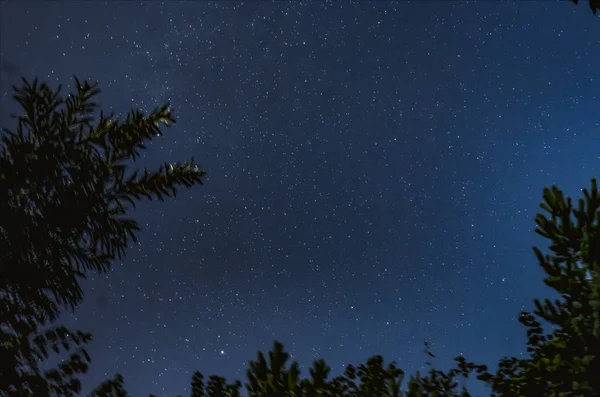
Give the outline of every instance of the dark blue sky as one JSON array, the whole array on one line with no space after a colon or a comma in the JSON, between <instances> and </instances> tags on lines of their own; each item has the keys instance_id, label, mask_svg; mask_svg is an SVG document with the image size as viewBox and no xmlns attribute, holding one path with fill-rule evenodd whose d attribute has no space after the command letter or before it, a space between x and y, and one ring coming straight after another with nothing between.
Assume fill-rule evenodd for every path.
<instances>
[{"instance_id":1,"label":"dark blue sky","mask_svg":"<svg viewBox=\"0 0 600 397\"><path fill-rule=\"evenodd\" d=\"M205 183L165 203L143 203L135 213L145 230L136 245L108 278L86 281L86 300L69 324L93 332L91 385L119 370L133 395L172 396L186 391L193 370L235 378L243 376L246 362L279 339L303 365L323 356L338 374L343 364L360 362L376 353L412 372L424 364L423 341L429 340L438 356L434 363L444 368L459 352L478 362L494 364L502 354L523 354L525 330L515 320L520 310L532 308L532 298L548 296L530 246L548 247L532 230L543 187L555 183L575 196L599 171L600 24L586 5L575 6L567 2L425 2L247 3L71 2L14 1L1 3L2 125L13 126L6 116L14 109L7 90L23 76L70 85L72 74L100 82L102 107L124 113L133 107L147 109L171 100L179 123L151 145L143 163L151 166L195 156L210 174Z\"/></svg>"}]
</instances>

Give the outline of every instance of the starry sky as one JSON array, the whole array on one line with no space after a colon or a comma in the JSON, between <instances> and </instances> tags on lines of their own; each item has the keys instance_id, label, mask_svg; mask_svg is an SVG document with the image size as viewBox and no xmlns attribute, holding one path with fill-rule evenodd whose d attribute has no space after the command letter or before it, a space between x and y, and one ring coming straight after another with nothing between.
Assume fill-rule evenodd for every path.
<instances>
[{"instance_id":1,"label":"starry sky","mask_svg":"<svg viewBox=\"0 0 600 397\"><path fill-rule=\"evenodd\" d=\"M145 231L108 277L85 281L86 300L73 316L64 316L63 323L93 332L95 339L90 348L93 361L86 388L119 371L132 395L173 396L186 391L193 370L240 379L247 361L279 339L303 366L322 356L338 375L347 363L358 363L376 353L412 372L424 366L423 341L428 340L437 356L434 363L444 369L460 353L477 362L492 364L505 354L523 355L525 334L517 319L518 311L532 308L532 298L549 296L530 246L548 247L532 230L543 187L554 183L575 196L599 171L600 23L585 4L578 6L565 2L231 2L81 2L3 1L1 5L1 125L13 127L7 113L15 110L8 87L20 83L20 75L70 87L72 75L100 82L102 108L123 114L132 108L147 110L170 100L178 118L177 125L151 144L141 164L154 168L165 161L182 161L194 156L208 173L205 185L181 192L176 200L142 203L134 213Z\"/></svg>"}]
</instances>

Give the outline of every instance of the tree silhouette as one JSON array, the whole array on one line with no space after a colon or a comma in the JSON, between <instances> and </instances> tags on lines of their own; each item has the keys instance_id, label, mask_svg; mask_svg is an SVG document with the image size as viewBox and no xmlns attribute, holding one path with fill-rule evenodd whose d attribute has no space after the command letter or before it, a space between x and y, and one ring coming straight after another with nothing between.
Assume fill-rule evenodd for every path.
<instances>
[{"instance_id":1,"label":"tree silhouette","mask_svg":"<svg viewBox=\"0 0 600 397\"><path fill-rule=\"evenodd\" d=\"M589 0L589 5L594 15L597 15L598 10L600 10L600 0ZM579 0L571 0L573 3L578 4L579 2Z\"/></svg>"},{"instance_id":2,"label":"tree silhouette","mask_svg":"<svg viewBox=\"0 0 600 397\"><path fill-rule=\"evenodd\" d=\"M113 260L124 256L128 243L136 241L136 234L140 229L136 221L126 216L141 198L160 199L176 195L178 189L201 183L205 173L192 161L181 164L165 164L154 171L129 169L129 165L137 160L147 141L162 134L160 127L176 122L168 105L146 114L133 109L123 121L116 120L113 114L106 116L93 101L100 91L96 84L82 83L75 77L76 93L61 96L61 88L54 90L44 83L23 81L22 88L12 87L23 114L13 115L17 125L14 130L4 129L0 149L0 348L0 396L71 396L81 390L77 375L86 372L90 358L83 347L92 336L79 331L71 332L63 327L42 328L57 319L62 309L73 310L83 298L79 281L89 275L109 272ZM48 357L49 350L71 352L70 358L55 369L42 374L37 363ZM96 390L97 395L119 395L120 376Z\"/></svg>"},{"instance_id":3,"label":"tree silhouette","mask_svg":"<svg viewBox=\"0 0 600 397\"><path fill-rule=\"evenodd\" d=\"M282 344L276 341L272 349L268 354L268 361L263 353L259 352L256 361L250 361L247 376L246 390L248 397L298 397L302 396L311 397L356 397L377 396L401 397L405 395L399 390L405 373L392 363L385 367L382 356L374 356L365 363L357 367L351 365L346 368L344 375L329 379L330 368L326 364L324 360L317 360L309 370L310 378L301 380L298 362L293 362L288 366L289 355L284 349ZM211 376L208 384L203 382L204 377L199 371L193 375L191 397L236 397L241 395L242 384L239 380L229 384L223 377Z\"/></svg>"},{"instance_id":4,"label":"tree silhouette","mask_svg":"<svg viewBox=\"0 0 600 397\"><path fill-rule=\"evenodd\" d=\"M538 214L536 218L536 232L550 241L551 255L544 255L534 246L534 251L540 265L547 274L543 281L560 295L560 299L540 301L536 298L534 313L522 312L519 321L527 327L528 349L530 356L524 359L503 358L500 362L498 371L494 375L481 371L480 379L485 380L498 395L527 396L539 395L592 396L600 396L600 305L600 197L596 181L592 179L591 190L583 189L584 198L578 200L577 209L573 205L571 198L565 198L561 190L555 186L544 189L542 208L549 216ZM553 327L553 332L544 333L542 322Z\"/></svg>"},{"instance_id":5,"label":"tree silhouette","mask_svg":"<svg viewBox=\"0 0 600 397\"><path fill-rule=\"evenodd\" d=\"M392 362L385 367L383 357L376 355L357 367L348 365L343 375L329 380L330 369L323 360L315 361L307 379L301 379L298 362L293 362L288 367L289 354L285 352L282 344L276 341L267 358L259 351L257 360L249 363L246 387L248 397L443 397L471 397L462 383L472 375L489 385L492 396L513 397L544 397L548 396L591 397L600 396L600 193L595 179L591 179L591 189L583 189L584 198L579 199L577 207L555 186L543 190L542 212L535 217L537 233L550 240L551 255L544 255L537 247L533 248L540 265L547 275L543 281L558 292L560 300L534 300L534 311L521 313L519 321L527 328L528 348L529 357L523 358L501 358L496 373L489 373L487 365L475 365L461 356L455 357L456 367L446 372L437 370L428 362L429 372L423 376L418 373L409 379L405 390L401 390L405 373ZM192 397L231 397L240 395L241 382L228 383L224 378L214 376L204 385L202 373L195 372L192 384ZM544 333L542 322L553 327L550 333ZM426 344L425 352L431 358L435 357Z\"/></svg>"},{"instance_id":6,"label":"tree silhouette","mask_svg":"<svg viewBox=\"0 0 600 397\"><path fill-rule=\"evenodd\" d=\"M65 309L73 310L83 298L79 281L87 275L110 271L112 261L125 255L128 243L134 241L140 228L135 220L125 217L141 198L160 199L175 195L180 188L201 184L205 173L192 161L181 164L165 164L155 171L130 170L128 164L137 160L146 142L161 134L160 128L175 122L169 106L159 107L146 115L133 109L122 122L103 114L93 100L99 92L96 84L82 83L75 78L77 92L66 96L42 83L24 81L21 88L15 88L14 98L22 108L15 131L4 129L0 149L0 314L0 397L75 396L82 390L78 376L88 371L90 358L85 349L92 335L58 326L47 327ZM262 352L248 367L246 389L249 397L372 397L471 396L460 382L473 374L490 386L493 396L559 396L600 397L600 208L600 198L595 178L576 207L556 186L544 190L542 208L549 216L538 214L536 232L550 240L550 256L533 247L539 263L547 275L544 282L559 294L560 299L534 300L534 312L522 312L519 321L527 328L528 358L502 358L495 373L490 373L485 365L476 365L459 356L455 359L457 367L446 372L436 370L429 364L429 373L410 377L405 391L401 390L405 373L392 362L385 366L383 357L376 355L357 367L349 365L342 375L329 379L331 370L323 360L315 361L307 379L301 379L299 365L294 362L288 367L289 355L277 341L266 359ZM221 376L211 376L206 383L202 374L196 371L192 379L191 397L237 397L241 395L242 382L229 383ZM122 376L116 375L93 390L90 397L127 397ZM50 352L71 354L55 368L42 372L39 363L49 357ZM588 0L594 15L600 10L600 0ZM546 325L552 326L551 332L543 331ZM426 345L427 355L433 356Z\"/></svg>"}]
</instances>

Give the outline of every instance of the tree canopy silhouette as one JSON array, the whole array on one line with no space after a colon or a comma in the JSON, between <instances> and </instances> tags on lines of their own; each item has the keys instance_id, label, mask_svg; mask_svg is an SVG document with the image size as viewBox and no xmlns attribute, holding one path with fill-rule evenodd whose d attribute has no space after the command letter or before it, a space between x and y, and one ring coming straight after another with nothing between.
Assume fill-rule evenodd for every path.
<instances>
[{"instance_id":1,"label":"tree canopy silhouette","mask_svg":"<svg viewBox=\"0 0 600 397\"><path fill-rule=\"evenodd\" d=\"M600 0L587 0L589 1L589 5L594 15L597 15L598 11L599 9L600 11ZM579 0L571 0L573 3L578 4L579 2Z\"/></svg>"},{"instance_id":2,"label":"tree canopy silhouette","mask_svg":"<svg viewBox=\"0 0 600 397\"><path fill-rule=\"evenodd\" d=\"M591 188L583 190L583 198L579 199L577 206L555 186L543 190L542 212L536 216L536 232L550 241L550 254L544 255L538 247L533 248L540 265L547 275L544 282L558 293L559 299L534 300L534 311L521 313L519 321L527 328L528 356L521 358L501 358L495 373L490 373L487 366L472 363L462 356L455 357L456 367L446 372L437 370L428 362L428 374L412 376L404 389L401 384L406 374L393 363L384 366L383 357L376 355L357 367L348 365L343 375L329 379L330 369L323 360L315 361L309 372L310 378L301 379L298 362L288 364L289 356L277 341L267 358L260 352L257 360L249 363L246 387L247 397L313 397L317 396L340 397L471 397L463 381L473 375L490 387L491 396L504 397L600 397L600 193L595 179L591 180ZM240 397L242 383L238 381L229 383L222 377L212 375L206 383L202 374L196 371L192 380L192 397ZM552 326L550 332L544 332L544 326ZM435 357L426 346L426 352L429 357Z\"/></svg>"},{"instance_id":3,"label":"tree canopy silhouette","mask_svg":"<svg viewBox=\"0 0 600 397\"><path fill-rule=\"evenodd\" d=\"M91 359L84 348L92 335L52 324L64 309L73 310L83 298L79 282L88 275L110 271L112 261L125 255L129 242L135 241L140 226L127 215L141 198L160 199L176 195L178 190L202 183L205 174L193 160L179 164L165 164L154 171L130 169L149 140L162 134L160 127L175 123L169 106L160 107L147 114L133 109L122 122L105 115L93 101L99 92L96 84L82 83L75 78L76 92L65 96L43 83L23 81L14 96L22 110L14 130L4 129L0 149L0 315L0 397L24 397L77 396L81 390L79 375L86 373ZM289 355L277 341L267 358L261 353L248 366L246 388L248 397L470 397L462 381L473 375L490 386L491 396L514 397L600 397L600 197L596 181L592 178L591 189L585 189L576 206L555 186L543 190L542 212L536 216L536 232L550 241L550 255L534 247L538 262L546 274L544 282L558 293L558 299L534 300L534 311L521 313L519 321L527 328L528 357L520 358L502 358L493 374L487 366L470 363L463 356L456 357L456 367L446 372L434 369L430 362L427 374L411 376L403 391L404 371L376 355L358 366L349 365L341 376L329 378L331 370L323 360L315 361L307 378L301 378L298 363L288 365ZM211 375L206 382L201 372L195 372L191 385L191 397L236 397L241 395L242 382ZM118 374L91 391L90 397L126 397L122 377ZM40 362L48 358L51 350L56 353L67 352L71 355L54 368L42 372ZM600 10L600 0L588 0L594 15ZM426 345L427 356L434 357Z\"/></svg>"},{"instance_id":4,"label":"tree canopy silhouette","mask_svg":"<svg viewBox=\"0 0 600 397\"><path fill-rule=\"evenodd\" d=\"M130 169L145 148L145 143L162 134L161 127L176 122L168 104L146 114L133 109L122 122L115 119L113 114L105 115L94 100L100 92L96 84L82 83L75 77L76 92L63 97L60 87L54 91L45 83L23 81L23 87L14 87L14 97L23 112L12 117L17 121L15 130L4 128L0 149L0 230L0 344L0 395L23 395L27 389L34 396L63 395L78 391L79 383L72 375L85 372L89 358L84 350L71 357L71 361L44 375L39 375L38 360L48 357L48 348L56 351L84 346L91 336L80 331L71 332L60 326L41 332L39 328L57 319L62 309L73 310L83 299L80 281L90 274L100 274L109 271L113 260L123 257L130 242L135 240L140 227L137 222L127 216L137 201L143 198L162 200L175 195L180 188L201 184L205 174L193 160L179 164L165 164L154 171Z\"/></svg>"}]
</instances>

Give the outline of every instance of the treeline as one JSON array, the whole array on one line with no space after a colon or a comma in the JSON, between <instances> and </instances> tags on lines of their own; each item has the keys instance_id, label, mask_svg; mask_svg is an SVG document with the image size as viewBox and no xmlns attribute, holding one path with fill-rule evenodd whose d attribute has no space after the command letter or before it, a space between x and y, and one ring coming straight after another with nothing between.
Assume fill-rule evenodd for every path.
<instances>
[{"instance_id":1,"label":"treeline","mask_svg":"<svg viewBox=\"0 0 600 397\"><path fill-rule=\"evenodd\" d=\"M160 107L147 114L133 109L123 120L102 113L94 100L99 92L97 85L75 79L76 91L67 96L43 83L23 81L22 86L14 88L14 99L21 107L21 114L14 116L16 127L3 130L0 155L0 397L41 397L76 396L81 393L80 376L88 371L91 359L85 348L92 336L88 333L55 325L62 311L74 311L83 299L80 281L87 276L109 272L113 261L125 256L128 244L135 241L140 228L136 220L127 216L141 199L160 200L203 183L205 173L194 160L177 164L166 164L154 170L134 167L147 142L161 135L175 120L169 106ZM536 232L549 241L549 253L533 248L539 264L546 274L543 282L558 293L559 299L534 300L531 311L521 313L519 321L526 327L528 356L521 358L501 358L494 372L459 355L453 369L443 372L430 366L427 373L411 375L403 385L406 374L393 363L385 363L383 357L375 356L358 366L348 365L343 375L330 378L330 369L322 359L314 363L307 378L302 377L297 363L289 363L289 356L277 341L266 357L260 352L257 359L249 363L245 385L247 395L253 397L298 397L471 396L463 386L465 378L474 377L488 385L492 396L540 396L589 397L600 396L600 199L596 179L576 203L555 186L543 190L542 212L536 216ZM214 376L205 379L198 371L192 378L192 397L240 396L243 383ZM127 396L122 376L117 374L96 388L89 396ZM41 370L41 364L52 354L67 354L67 358L51 370ZM594 15L600 8L600 0L589 0Z\"/></svg>"}]
</instances>

